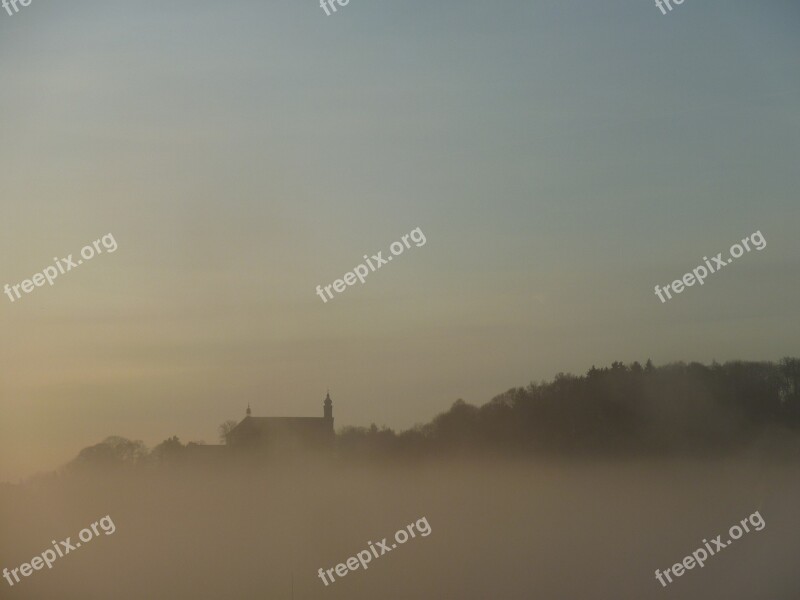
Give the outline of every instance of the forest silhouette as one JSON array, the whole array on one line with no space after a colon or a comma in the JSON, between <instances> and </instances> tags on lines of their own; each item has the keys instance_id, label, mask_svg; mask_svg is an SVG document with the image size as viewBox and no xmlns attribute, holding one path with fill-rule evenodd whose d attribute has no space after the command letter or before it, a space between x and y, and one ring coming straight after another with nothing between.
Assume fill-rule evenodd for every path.
<instances>
[{"instance_id":1,"label":"forest silhouette","mask_svg":"<svg viewBox=\"0 0 800 600\"><path fill-rule=\"evenodd\" d=\"M512 388L479 407L460 400L429 422L398 433L387 427L344 427L336 434L335 455L350 460L385 458L422 458L429 456L471 454L529 454L551 456L664 456L730 454L756 446L786 457L800 454L800 359L786 358L777 363L733 361L722 364L674 363L655 368L649 359L645 365L615 362L608 368L592 368L583 376L560 373L550 382L532 383L526 387ZM66 467L67 471L89 466L117 468L171 463L180 459L195 442L184 444L175 435L150 450L141 442L113 436L83 450ZM228 421L220 426L221 438L232 425Z\"/></svg>"}]
</instances>

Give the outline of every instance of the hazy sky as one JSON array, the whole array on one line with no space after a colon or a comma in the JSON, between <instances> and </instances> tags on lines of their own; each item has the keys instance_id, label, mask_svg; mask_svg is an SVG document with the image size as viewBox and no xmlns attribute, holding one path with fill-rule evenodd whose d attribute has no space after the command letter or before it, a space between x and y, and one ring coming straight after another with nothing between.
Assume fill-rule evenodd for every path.
<instances>
[{"instance_id":1,"label":"hazy sky","mask_svg":"<svg viewBox=\"0 0 800 600\"><path fill-rule=\"evenodd\" d=\"M375 423L404 428L428 420L459 398L479 404L512 386L613 361L771 359L800 354L800 241L798 237L800 170L800 8L794 0L688 0L664 17L651 1L440 2L353 0L328 18L315 0L280 2L34 1L12 17L0 11L0 196L2 200L0 284L16 284L110 231L120 246L13 303L0 295L0 480L11 480L64 463L80 449L114 433L155 444L168 436L215 442L218 423L243 417L248 401L256 415L321 415L326 387L331 390L337 427ZM663 305L654 295L653 285L668 283L758 229L768 244ZM314 292L418 226L428 243L409 251L325 305Z\"/></svg>"}]
</instances>

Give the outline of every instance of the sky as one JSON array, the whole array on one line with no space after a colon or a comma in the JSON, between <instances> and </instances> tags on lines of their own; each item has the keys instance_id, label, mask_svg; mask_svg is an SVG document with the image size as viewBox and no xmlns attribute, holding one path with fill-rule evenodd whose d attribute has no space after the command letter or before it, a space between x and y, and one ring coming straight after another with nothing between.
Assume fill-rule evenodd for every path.
<instances>
[{"instance_id":1,"label":"sky","mask_svg":"<svg viewBox=\"0 0 800 600\"><path fill-rule=\"evenodd\" d=\"M479 405L511 387L621 361L775 360L798 353L800 326L800 240L797 235L800 140L800 5L788 0L764 2L687 0L665 16L648 0L492 2L352 1L328 17L313 0L267 3L73 1L68 3L35 0L12 16L0 11L0 228L0 285L19 283L109 232L119 245L15 301L0 297L0 481L11 481L63 465L82 448L115 434L155 444L172 435L216 444L219 423L243 417L248 402L256 416L322 416L322 399L330 388L337 427L375 423L401 429L429 420L460 398ZM768 243L663 304L653 292L758 230ZM419 226L427 239L326 303L314 292Z\"/></svg>"}]
</instances>

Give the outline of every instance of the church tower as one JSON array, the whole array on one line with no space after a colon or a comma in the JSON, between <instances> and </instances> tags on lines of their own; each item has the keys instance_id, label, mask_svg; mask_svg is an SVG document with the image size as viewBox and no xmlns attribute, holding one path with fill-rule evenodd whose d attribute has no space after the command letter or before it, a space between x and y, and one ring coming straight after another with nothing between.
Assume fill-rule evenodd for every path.
<instances>
[{"instance_id":1,"label":"church tower","mask_svg":"<svg viewBox=\"0 0 800 600\"><path fill-rule=\"evenodd\" d=\"M332 401L328 392L326 395L324 402L324 418L333 421L332 408Z\"/></svg>"}]
</instances>

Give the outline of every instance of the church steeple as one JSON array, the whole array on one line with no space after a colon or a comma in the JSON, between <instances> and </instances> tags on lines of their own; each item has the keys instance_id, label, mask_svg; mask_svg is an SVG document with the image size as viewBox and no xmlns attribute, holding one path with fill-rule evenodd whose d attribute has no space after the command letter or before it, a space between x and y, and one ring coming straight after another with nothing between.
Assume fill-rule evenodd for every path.
<instances>
[{"instance_id":1,"label":"church steeple","mask_svg":"<svg viewBox=\"0 0 800 600\"><path fill-rule=\"evenodd\" d=\"M328 391L325 398L324 403L324 418L333 420L332 411L332 401Z\"/></svg>"},{"instance_id":2,"label":"church steeple","mask_svg":"<svg viewBox=\"0 0 800 600\"><path fill-rule=\"evenodd\" d=\"M246 411L246 416L249 417L250 417L252 413L249 403L248 404Z\"/></svg>"}]
</instances>

